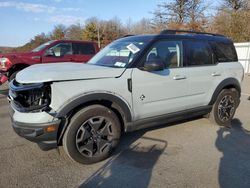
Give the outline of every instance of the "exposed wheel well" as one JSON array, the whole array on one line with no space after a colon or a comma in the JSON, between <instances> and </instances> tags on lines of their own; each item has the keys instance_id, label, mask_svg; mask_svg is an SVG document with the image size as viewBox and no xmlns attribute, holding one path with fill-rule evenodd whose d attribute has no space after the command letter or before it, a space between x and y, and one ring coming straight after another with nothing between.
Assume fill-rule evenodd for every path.
<instances>
[{"instance_id":1,"label":"exposed wheel well","mask_svg":"<svg viewBox=\"0 0 250 188\"><path fill-rule=\"evenodd\" d=\"M232 85L228 85L223 88L224 89L235 89L240 93L239 89L237 88L239 87L235 87L237 86L230 84Z\"/></svg>"},{"instance_id":2,"label":"exposed wheel well","mask_svg":"<svg viewBox=\"0 0 250 188\"><path fill-rule=\"evenodd\" d=\"M74 108L69 112L68 112L64 121L63 125L59 127L58 136L58 144L61 145L63 136L73 116L79 111L84 108L88 106L95 105L97 104L102 105L112 110L117 116L120 122L121 127L121 131L124 132L125 130L125 124L126 120L125 115L122 109L114 102L107 100L93 100L79 105Z\"/></svg>"},{"instance_id":3,"label":"exposed wheel well","mask_svg":"<svg viewBox=\"0 0 250 188\"><path fill-rule=\"evenodd\" d=\"M213 105L217 98L217 97L223 89L235 89L238 93L240 98L241 92L241 88L239 83L236 79L232 78L229 78L225 80L220 83L214 92L212 97L209 103L209 105Z\"/></svg>"}]
</instances>

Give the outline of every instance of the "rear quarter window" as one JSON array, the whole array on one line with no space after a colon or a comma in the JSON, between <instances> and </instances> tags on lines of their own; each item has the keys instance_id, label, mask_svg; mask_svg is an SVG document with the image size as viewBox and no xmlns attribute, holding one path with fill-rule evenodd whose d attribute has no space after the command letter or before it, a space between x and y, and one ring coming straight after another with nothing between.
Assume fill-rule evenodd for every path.
<instances>
[{"instance_id":1,"label":"rear quarter window","mask_svg":"<svg viewBox=\"0 0 250 188\"><path fill-rule=\"evenodd\" d=\"M217 42L210 42L213 50L216 57L216 61L219 62L233 62L238 61L237 54L234 46L233 43Z\"/></svg>"},{"instance_id":2,"label":"rear quarter window","mask_svg":"<svg viewBox=\"0 0 250 188\"><path fill-rule=\"evenodd\" d=\"M186 45L186 54L187 66L203 66L210 65L214 64L214 58L213 60L212 50L210 46L207 41L203 41L197 40L199 41L187 41L185 47Z\"/></svg>"}]
</instances>

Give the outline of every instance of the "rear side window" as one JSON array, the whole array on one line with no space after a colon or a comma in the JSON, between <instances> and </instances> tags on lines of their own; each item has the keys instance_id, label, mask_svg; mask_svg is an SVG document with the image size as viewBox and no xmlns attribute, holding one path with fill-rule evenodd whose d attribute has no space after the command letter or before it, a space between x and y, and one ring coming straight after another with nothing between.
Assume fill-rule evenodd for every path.
<instances>
[{"instance_id":1,"label":"rear side window","mask_svg":"<svg viewBox=\"0 0 250 188\"><path fill-rule=\"evenodd\" d=\"M80 55L94 55L95 53L95 49L93 45L94 44L88 43L73 43L73 54Z\"/></svg>"},{"instance_id":2,"label":"rear side window","mask_svg":"<svg viewBox=\"0 0 250 188\"><path fill-rule=\"evenodd\" d=\"M212 50L209 44L205 41L187 41L186 46L187 66L201 66L210 65L214 64Z\"/></svg>"},{"instance_id":3,"label":"rear side window","mask_svg":"<svg viewBox=\"0 0 250 188\"><path fill-rule=\"evenodd\" d=\"M235 50L234 45L231 43L215 42L211 42L212 47L215 55L216 57L216 61L219 62L233 62L238 61L237 54Z\"/></svg>"}]
</instances>

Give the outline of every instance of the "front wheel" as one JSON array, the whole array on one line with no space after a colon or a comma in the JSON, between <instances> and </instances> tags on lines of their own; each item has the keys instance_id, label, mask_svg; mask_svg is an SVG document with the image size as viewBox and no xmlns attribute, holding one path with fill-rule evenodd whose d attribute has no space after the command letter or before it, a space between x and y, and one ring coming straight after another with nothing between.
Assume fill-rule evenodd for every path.
<instances>
[{"instance_id":1,"label":"front wheel","mask_svg":"<svg viewBox=\"0 0 250 188\"><path fill-rule=\"evenodd\" d=\"M221 92L218 96L216 101L213 106L212 110L209 116L209 118L212 122L221 126L230 126L235 113L238 106L239 100L239 96L238 92L234 89L225 89L221 91Z\"/></svg>"},{"instance_id":2,"label":"front wheel","mask_svg":"<svg viewBox=\"0 0 250 188\"><path fill-rule=\"evenodd\" d=\"M114 112L108 108L101 105L92 105L81 110L75 114L72 118L63 138L63 145L64 149L70 158L80 163L87 164L98 162L107 158L118 144L120 137L121 133L121 129L119 120Z\"/></svg>"}]
</instances>

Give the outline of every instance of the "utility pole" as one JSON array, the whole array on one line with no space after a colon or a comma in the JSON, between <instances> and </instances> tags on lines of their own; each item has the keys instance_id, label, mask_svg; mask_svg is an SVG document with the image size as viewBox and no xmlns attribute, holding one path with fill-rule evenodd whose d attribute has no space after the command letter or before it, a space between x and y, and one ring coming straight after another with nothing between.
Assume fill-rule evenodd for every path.
<instances>
[{"instance_id":1,"label":"utility pole","mask_svg":"<svg viewBox=\"0 0 250 188\"><path fill-rule=\"evenodd\" d=\"M100 30L99 23L97 23L97 31L98 43L98 47L101 48L100 35Z\"/></svg>"}]
</instances>

